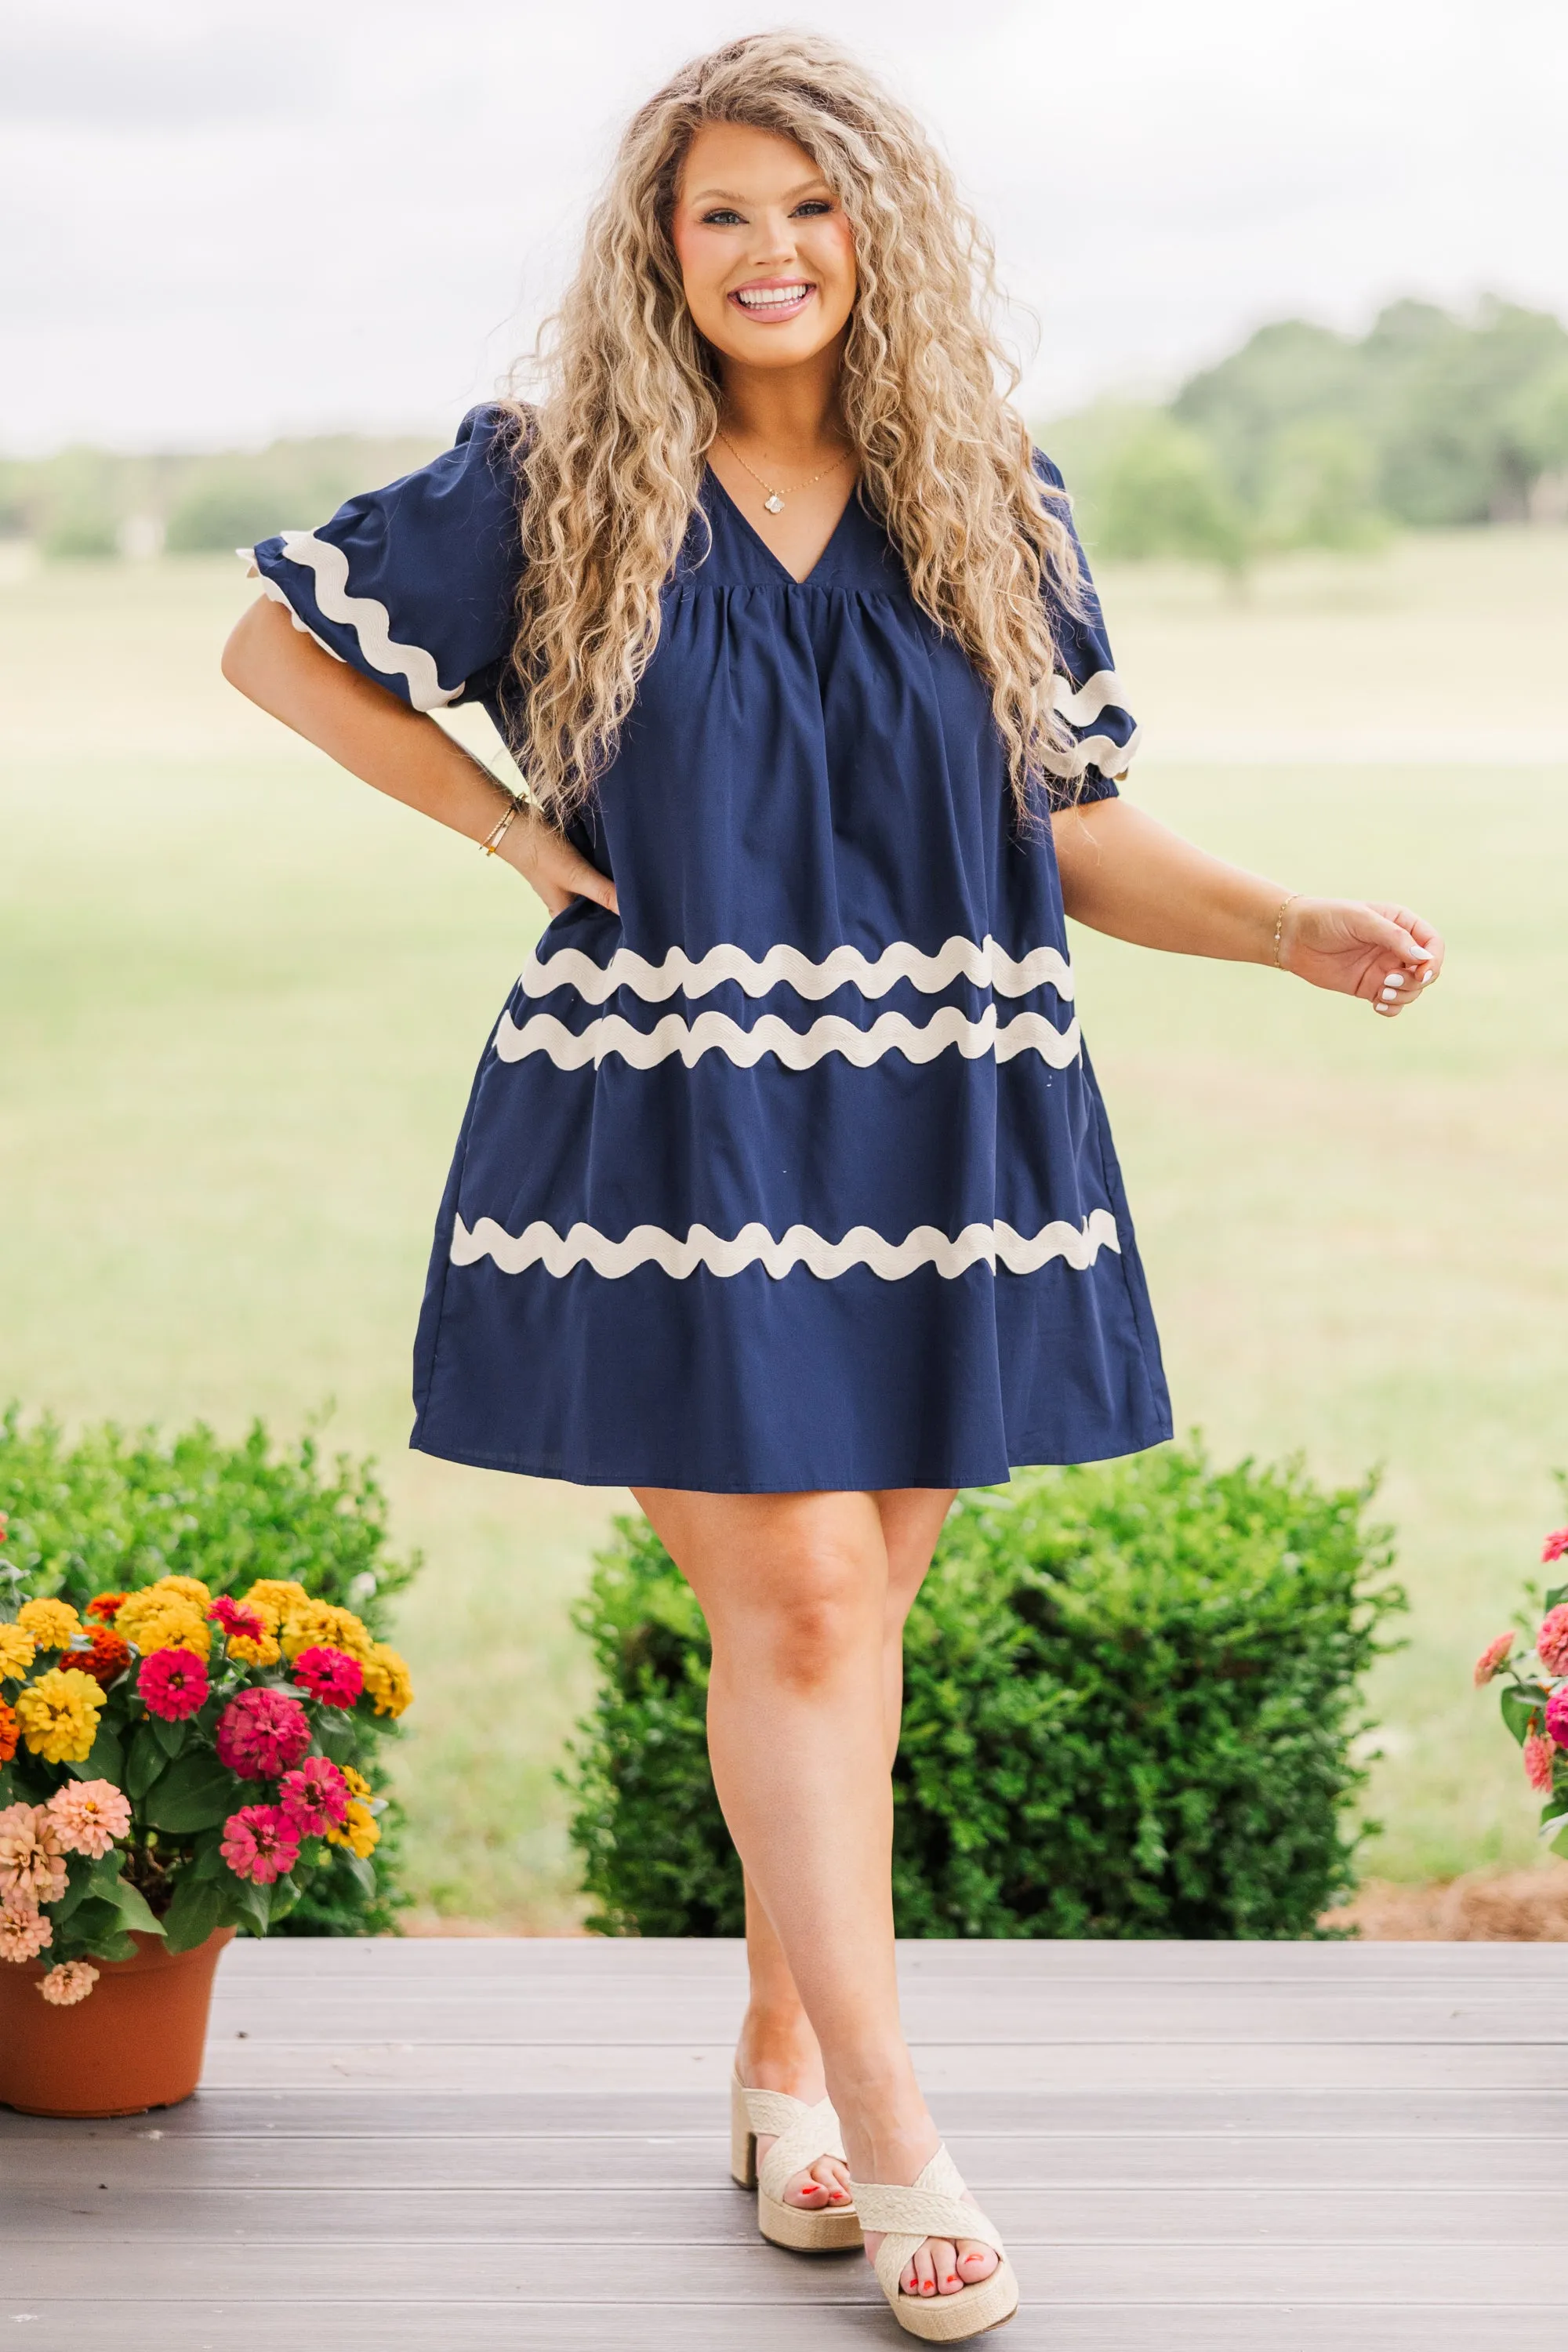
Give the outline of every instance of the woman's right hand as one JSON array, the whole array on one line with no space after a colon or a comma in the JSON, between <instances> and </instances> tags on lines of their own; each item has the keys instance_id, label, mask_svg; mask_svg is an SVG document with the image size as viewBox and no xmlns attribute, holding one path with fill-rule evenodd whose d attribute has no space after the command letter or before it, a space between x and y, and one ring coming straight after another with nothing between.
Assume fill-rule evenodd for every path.
<instances>
[{"instance_id":1,"label":"woman's right hand","mask_svg":"<svg viewBox=\"0 0 1568 2352\"><path fill-rule=\"evenodd\" d=\"M552 918L562 913L575 897L587 898L614 914L619 910L614 882L592 865L533 809L524 806L508 827L495 853L521 875L542 901Z\"/></svg>"}]
</instances>

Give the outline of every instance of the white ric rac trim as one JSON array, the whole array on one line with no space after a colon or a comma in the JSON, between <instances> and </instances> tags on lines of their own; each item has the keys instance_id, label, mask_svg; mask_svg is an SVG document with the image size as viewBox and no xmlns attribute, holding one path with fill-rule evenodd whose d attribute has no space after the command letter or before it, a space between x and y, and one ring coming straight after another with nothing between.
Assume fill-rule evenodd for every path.
<instances>
[{"instance_id":1,"label":"white ric rac trim","mask_svg":"<svg viewBox=\"0 0 1568 2352\"><path fill-rule=\"evenodd\" d=\"M1042 765L1053 775L1065 781L1078 778L1092 764L1107 776L1121 776L1135 755L1141 741L1141 730L1135 727L1125 743L1118 743L1107 735L1092 735L1081 738L1070 751L1054 753L1048 751L1042 753Z\"/></svg>"},{"instance_id":2,"label":"white ric rac trim","mask_svg":"<svg viewBox=\"0 0 1568 2352\"><path fill-rule=\"evenodd\" d=\"M720 1013L708 1010L690 1021L670 1013L646 1032L619 1015L600 1016L577 1032L549 1014L535 1014L519 1025L504 1012L494 1038L499 1059L510 1064L542 1053L559 1069L576 1070L616 1055L635 1068L647 1069L678 1055L689 1068L705 1054L715 1051L740 1066L750 1067L770 1053L786 1068L804 1071L832 1053L864 1069L894 1051L921 1065L952 1048L970 1060L992 1054L1001 1063L1034 1050L1054 1068L1066 1068L1079 1055L1079 1024L1075 1017L1064 1032L1040 1013L1020 1013L999 1029L994 1006L972 1022L958 1007L943 1006L923 1025L898 1012L886 1013L864 1030L841 1016L825 1016L802 1032L773 1014L763 1014L750 1028Z\"/></svg>"},{"instance_id":3,"label":"white ric rac trim","mask_svg":"<svg viewBox=\"0 0 1568 2352\"><path fill-rule=\"evenodd\" d=\"M673 947L658 965L628 949L620 949L602 966L580 950L563 949L545 958L531 956L519 981L525 995L533 998L570 986L588 1003L601 1003L622 988L647 1003L662 1003L677 993L700 997L725 982L735 982L749 996L761 996L784 983L807 999L819 1000L848 985L868 998L879 998L906 979L923 993L936 993L962 978L1006 996L1021 996L1049 983L1064 1000L1074 996L1073 974L1066 959L1053 947L1040 947L1014 961L988 936L979 944L954 935L931 956L905 941L891 944L872 960L854 946L842 945L816 962L791 945L775 943L758 960L731 944L719 944L696 960Z\"/></svg>"},{"instance_id":4,"label":"white ric rac trim","mask_svg":"<svg viewBox=\"0 0 1568 2352\"><path fill-rule=\"evenodd\" d=\"M701 1266L716 1276L731 1276L756 1263L773 1278L783 1278L799 1265L826 1280L864 1265L883 1280L900 1279L929 1265L943 1278L954 1279L979 1264L1027 1275L1059 1258L1079 1272L1092 1266L1101 1248L1121 1251L1116 1223L1109 1209L1095 1209L1080 1227L1056 1220L1033 1235L1021 1235L1005 1222L970 1223L954 1240L934 1226L919 1226L896 1244L867 1226L856 1226L836 1244L805 1225L792 1225L779 1240L759 1223L747 1223L731 1241L698 1223L682 1237L655 1225L638 1225L622 1241L615 1242L587 1223L575 1223L565 1235L538 1221L514 1237L491 1218L480 1218L471 1231L457 1218L450 1250L451 1263L467 1266L489 1255L502 1272L515 1275L538 1265L551 1276L563 1276L584 1264L603 1277L619 1278L649 1263L681 1280Z\"/></svg>"},{"instance_id":5,"label":"white ric rac trim","mask_svg":"<svg viewBox=\"0 0 1568 2352\"><path fill-rule=\"evenodd\" d=\"M1109 706L1125 709L1120 681L1114 670L1099 670L1077 688L1069 678L1060 672L1054 674L1054 700L1056 711L1077 727L1088 725Z\"/></svg>"},{"instance_id":6,"label":"white ric rac trim","mask_svg":"<svg viewBox=\"0 0 1568 2352\"><path fill-rule=\"evenodd\" d=\"M462 691L462 682L449 689L442 688L434 657L423 647L393 640L389 610L376 599L351 594L347 557L342 549L310 531L289 530L280 534L287 560L313 573L317 604L324 616L353 630L366 660L384 674L402 676L406 680L410 703L416 710L428 710L452 703Z\"/></svg>"}]
</instances>

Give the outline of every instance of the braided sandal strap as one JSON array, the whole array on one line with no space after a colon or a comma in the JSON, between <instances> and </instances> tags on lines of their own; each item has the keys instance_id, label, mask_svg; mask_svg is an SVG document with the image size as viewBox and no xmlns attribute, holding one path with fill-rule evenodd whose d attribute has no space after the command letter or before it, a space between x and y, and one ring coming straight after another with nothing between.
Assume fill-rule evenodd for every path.
<instances>
[{"instance_id":1,"label":"braided sandal strap","mask_svg":"<svg viewBox=\"0 0 1568 2352\"><path fill-rule=\"evenodd\" d=\"M781 2201L789 2180L825 2156L846 2161L840 2126L827 2097L812 2105L785 2094L741 2086L750 2129L759 2136L775 2135L775 2142L758 2168L759 2187L776 2202Z\"/></svg>"},{"instance_id":2,"label":"braided sandal strap","mask_svg":"<svg viewBox=\"0 0 1568 2352\"><path fill-rule=\"evenodd\" d=\"M884 2234L874 2263L878 2277L889 2302L897 2303L902 2273L922 2242L931 2238L952 2241L961 2238L986 2244L1001 2255L1005 2251L1001 2233L982 2211L964 2199L963 2179L943 2143L910 2186L852 2183L856 2205L863 2232Z\"/></svg>"}]
</instances>

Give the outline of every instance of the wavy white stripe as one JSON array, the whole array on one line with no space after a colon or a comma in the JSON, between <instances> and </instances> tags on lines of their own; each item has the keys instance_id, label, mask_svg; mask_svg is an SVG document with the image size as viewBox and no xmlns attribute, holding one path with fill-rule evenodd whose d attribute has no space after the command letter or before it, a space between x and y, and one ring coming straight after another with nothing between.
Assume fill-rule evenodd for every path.
<instances>
[{"instance_id":1,"label":"wavy white stripe","mask_svg":"<svg viewBox=\"0 0 1568 2352\"><path fill-rule=\"evenodd\" d=\"M930 1265L945 1279L954 1279L979 1264L1027 1275L1059 1258L1079 1272L1093 1265L1101 1248L1121 1251L1116 1223L1109 1209L1095 1209L1080 1227L1057 1220L1032 1235L1021 1234L1005 1222L971 1223L953 1239L934 1226L918 1226L898 1244L866 1226L856 1226L836 1244L805 1225L792 1225L779 1240L759 1223L747 1223L733 1239L723 1239L703 1224L693 1224L683 1237L658 1226L640 1225L617 1243L586 1223L575 1223L564 1235L540 1221L513 1236L494 1220L481 1217L471 1231L458 1218L449 1254L454 1265L468 1265L489 1255L502 1272L515 1275L538 1265L556 1278L584 1264L605 1278L623 1277L644 1265L656 1265L674 1279L686 1279L700 1266L719 1276L732 1276L755 1263L776 1280L800 1266L826 1280L864 1265L883 1280L899 1280Z\"/></svg>"},{"instance_id":2,"label":"wavy white stripe","mask_svg":"<svg viewBox=\"0 0 1568 2352\"><path fill-rule=\"evenodd\" d=\"M499 1059L510 1064L541 1053L561 1070L576 1070L617 1055L633 1067L647 1069L678 1055L689 1068L704 1055L715 1051L740 1066L750 1067L770 1053L786 1068L804 1071L833 1053L862 1069L896 1051L916 1065L929 1062L952 1048L970 1060L992 1054L1002 1063L1033 1050L1058 1070L1068 1066L1079 1053L1079 1024L1075 1017L1063 1031L1040 1013L1020 1013L1000 1028L994 1006L972 1021L957 1007L943 1006L923 1025L895 1011L882 1014L865 1030L841 1016L825 1016L802 1032L773 1014L763 1015L749 1028L726 1014L708 1010L689 1023L681 1014L667 1014L647 1032L618 1015L600 1016L578 1032L549 1014L535 1014L519 1025L504 1012L494 1038Z\"/></svg>"},{"instance_id":3,"label":"wavy white stripe","mask_svg":"<svg viewBox=\"0 0 1568 2352\"><path fill-rule=\"evenodd\" d=\"M1053 947L1039 947L1015 961L989 935L979 944L955 935L930 956L907 942L893 942L873 960L853 946L839 946L818 962L787 943L773 944L759 960L731 944L718 944L697 960L672 947L658 965L629 949L618 949L603 966L577 949L563 949L542 960L531 956L519 981L525 995L535 999L561 987L572 987L587 1003L601 1003L623 987L646 1003L661 1003L677 993L702 996L727 981L736 982L749 996L762 996L783 983L809 1000L819 1000L847 985L872 1000L887 994L900 981L908 981L923 993L936 993L961 978L1014 998L1049 983L1064 1000L1073 998L1074 980L1068 961Z\"/></svg>"},{"instance_id":4,"label":"wavy white stripe","mask_svg":"<svg viewBox=\"0 0 1568 2352\"><path fill-rule=\"evenodd\" d=\"M1076 688L1069 677L1059 672L1054 676L1054 702L1057 712L1076 726L1085 726L1097 718L1109 706L1126 709L1119 678L1114 670L1100 670Z\"/></svg>"},{"instance_id":5,"label":"wavy white stripe","mask_svg":"<svg viewBox=\"0 0 1568 2352\"><path fill-rule=\"evenodd\" d=\"M1065 781L1078 778L1092 764L1104 775L1119 779L1126 771L1141 743L1141 730L1136 727L1123 744L1104 734L1082 737L1070 751L1059 753L1043 752L1042 763L1051 774Z\"/></svg>"},{"instance_id":6,"label":"wavy white stripe","mask_svg":"<svg viewBox=\"0 0 1568 2352\"><path fill-rule=\"evenodd\" d=\"M311 531L287 530L280 534L287 560L312 572L317 604L324 616L353 630L366 660L378 671L405 677L413 708L426 711L452 703L462 690L462 682L449 689L442 688L434 657L423 647L393 640L387 607L376 599L350 593L348 560L342 550ZM287 603L283 592L269 581L268 593Z\"/></svg>"}]
</instances>

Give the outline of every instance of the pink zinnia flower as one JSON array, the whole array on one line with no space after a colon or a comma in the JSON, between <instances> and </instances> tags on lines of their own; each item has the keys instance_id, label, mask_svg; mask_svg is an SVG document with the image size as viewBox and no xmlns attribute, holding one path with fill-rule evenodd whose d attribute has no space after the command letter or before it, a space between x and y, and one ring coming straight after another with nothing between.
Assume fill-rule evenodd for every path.
<instances>
[{"instance_id":1,"label":"pink zinnia flower","mask_svg":"<svg viewBox=\"0 0 1568 2352\"><path fill-rule=\"evenodd\" d=\"M220 1596L207 1611L208 1620L218 1624L226 1638L237 1635L255 1641L262 1640L267 1629L258 1612L226 1596Z\"/></svg>"},{"instance_id":2,"label":"pink zinnia flower","mask_svg":"<svg viewBox=\"0 0 1568 2352\"><path fill-rule=\"evenodd\" d=\"M1527 1735L1523 1743L1523 1760L1527 1781L1538 1793L1548 1794L1552 1791L1553 1775L1554 1742L1539 1732L1531 1731Z\"/></svg>"},{"instance_id":3,"label":"pink zinnia flower","mask_svg":"<svg viewBox=\"0 0 1568 2352\"><path fill-rule=\"evenodd\" d=\"M280 1783L279 1801L282 1811L299 1835L324 1836L331 1828L342 1825L348 1815L349 1786L338 1765L324 1758L311 1756L300 1768L286 1774Z\"/></svg>"},{"instance_id":4,"label":"pink zinnia flower","mask_svg":"<svg viewBox=\"0 0 1568 2352\"><path fill-rule=\"evenodd\" d=\"M1550 1564L1568 1554L1568 1526L1548 1535L1544 1541L1542 1556L1542 1564Z\"/></svg>"},{"instance_id":5,"label":"pink zinnia flower","mask_svg":"<svg viewBox=\"0 0 1568 2352\"><path fill-rule=\"evenodd\" d=\"M197 1712L209 1696L210 1685L205 1660L194 1653L177 1649L161 1649L149 1654L141 1663L136 1687L150 1713L167 1721L184 1720Z\"/></svg>"},{"instance_id":6,"label":"pink zinnia flower","mask_svg":"<svg viewBox=\"0 0 1568 2352\"><path fill-rule=\"evenodd\" d=\"M58 1901L67 1890L67 1866L57 1826L45 1808L18 1802L0 1811L0 1899L19 1896L29 1906Z\"/></svg>"},{"instance_id":7,"label":"pink zinnia flower","mask_svg":"<svg viewBox=\"0 0 1568 2352\"><path fill-rule=\"evenodd\" d=\"M220 1759L242 1777L258 1779L279 1774L298 1763L310 1745L310 1723L300 1701L271 1688L245 1690L228 1703L218 1721L216 1744Z\"/></svg>"},{"instance_id":8,"label":"pink zinnia flower","mask_svg":"<svg viewBox=\"0 0 1568 2352\"><path fill-rule=\"evenodd\" d=\"M54 1824L62 1851L96 1858L108 1853L117 1839L124 1836L130 1828L132 1814L130 1803L123 1792L106 1780L68 1782L51 1796L45 1809Z\"/></svg>"},{"instance_id":9,"label":"pink zinnia flower","mask_svg":"<svg viewBox=\"0 0 1568 2352\"><path fill-rule=\"evenodd\" d=\"M1494 1638L1480 1654L1473 1671L1473 1680L1476 1686L1480 1686L1489 1682L1508 1661L1513 1648L1514 1635L1510 1633L1505 1633Z\"/></svg>"},{"instance_id":10,"label":"pink zinnia flower","mask_svg":"<svg viewBox=\"0 0 1568 2352\"><path fill-rule=\"evenodd\" d=\"M58 2006L75 2005L89 1994L99 1979L100 1971L86 1961L79 1959L58 1963L49 1968L39 1980L38 1989L45 2000Z\"/></svg>"},{"instance_id":11,"label":"pink zinnia flower","mask_svg":"<svg viewBox=\"0 0 1568 2352\"><path fill-rule=\"evenodd\" d=\"M1545 1713L1546 1731L1556 1747L1568 1749L1568 1683L1552 1693L1548 1701Z\"/></svg>"},{"instance_id":12,"label":"pink zinnia flower","mask_svg":"<svg viewBox=\"0 0 1568 2352\"><path fill-rule=\"evenodd\" d=\"M1568 1602L1558 1604L1548 1612L1538 1630L1536 1640L1537 1654L1548 1673L1555 1676L1568 1674Z\"/></svg>"},{"instance_id":13,"label":"pink zinnia flower","mask_svg":"<svg viewBox=\"0 0 1568 2352\"><path fill-rule=\"evenodd\" d=\"M352 1706L363 1687L363 1670L360 1662L342 1651L329 1646L313 1646L299 1652L293 1662L293 1677L321 1703L338 1707Z\"/></svg>"},{"instance_id":14,"label":"pink zinnia flower","mask_svg":"<svg viewBox=\"0 0 1568 2352\"><path fill-rule=\"evenodd\" d=\"M230 1868L240 1879L266 1885L289 1873L299 1858L298 1833L280 1807L252 1804L227 1818L219 1852Z\"/></svg>"},{"instance_id":15,"label":"pink zinnia flower","mask_svg":"<svg viewBox=\"0 0 1568 2352\"><path fill-rule=\"evenodd\" d=\"M52 1922L41 1913L30 1897L17 1891L0 1899L0 1959L15 1962L29 1961L52 1942Z\"/></svg>"}]
</instances>

